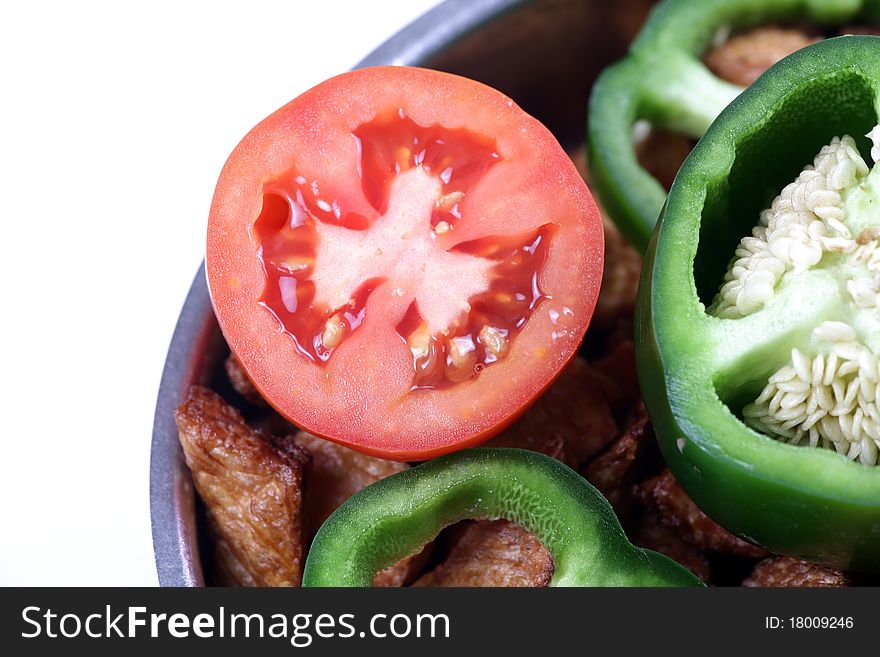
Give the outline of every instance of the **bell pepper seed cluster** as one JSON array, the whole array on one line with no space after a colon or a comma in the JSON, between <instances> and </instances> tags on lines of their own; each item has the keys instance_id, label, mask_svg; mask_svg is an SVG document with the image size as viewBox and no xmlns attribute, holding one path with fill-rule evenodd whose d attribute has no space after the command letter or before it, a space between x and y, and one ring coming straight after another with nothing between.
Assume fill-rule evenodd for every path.
<instances>
[{"instance_id":1,"label":"bell pepper seed cluster","mask_svg":"<svg viewBox=\"0 0 880 657\"><path fill-rule=\"evenodd\" d=\"M844 284L852 323L836 320L822 322L812 332L817 352L811 356L796 347L791 350L791 361L772 375L758 398L742 410L747 423L757 430L774 435L790 443L831 448L866 465L877 465L880 442L880 411L877 406L880 365L876 351L859 341L853 323L873 329L880 318L876 317L877 296L880 289L880 256L877 249L880 227L876 217L859 216L859 212L877 193L876 182L880 169L871 177L852 137L845 135L824 146L813 162L773 200L771 207L761 213L759 225L740 242L722 287L707 312L721 318L739 318L753 313L771 303L784 276L794 278L806 271L819 267ZM879 125L867 135L873 139L872 157L878 153Z\"/></svg>"}]
</instances>

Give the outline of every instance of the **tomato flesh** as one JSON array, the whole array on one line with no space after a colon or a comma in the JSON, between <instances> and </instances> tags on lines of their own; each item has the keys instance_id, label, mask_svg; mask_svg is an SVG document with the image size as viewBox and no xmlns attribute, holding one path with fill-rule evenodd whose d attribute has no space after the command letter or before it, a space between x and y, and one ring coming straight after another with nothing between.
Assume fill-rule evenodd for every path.
<instances>
[{"instance_id":1,"label":"tomato flesh","mask_svg":"<svg viewBox=\"0 0 880 657\"><path fill-rule=\"evenodd\" d=\"M491 166L500 160L494 141L465 129L449 129L439 125L420 126L407 116L402 107L394 111L387 111L354 130L353 135L359 144L360 162L359 172L365 196L380 214L386 213L391 183L399 174L414 167L420 167L436 176L442 184L442 192L431 218L431 228L435 229L441 221L446 221L449 230L453 229L456 219L460 219L459 205L463 196Z\"/></svg>"},{"instance_id":2,"label":"tomato flesh","mask_svg":"<svg viewBox=\"0 0 880 657\"><path fill-rule=\"evenodd\" d=\"M488 366L504 360L509 352L511 343L545 295L540 288L539 275L547 254L554 227L549 223L530 235L501 238L492 236L455 246L454 251L498 261L489 272L491 282L487 290L469 298L470 312L453 327L431 334L427 331L425 319L420 312L417 302L413 302L396 331L406 341L413 353L415 375L412 389L435 389L449 387L478 375Z\"/></svg>"},{"instance_id":3,"label":"tomato flesh","mask_svg":"<svg viewBox=\"0 0 880 657\"><path fill-rule=\"evenodd\" d=\"M381 218L371 224L360 214L347 212L338 201L321 197L319 180L308 180L294 168L265 187L262 212L254 224L257 252L266 272L266 285L259 302L275 317L303 356L320 365L327 362L336 348L364 322L368 295L387 279L378 275L364 278L344 304L335 306L317 302L314 272L322 223L356 231L372 231L388 215L391 184L402 174L416 167L439 179L441 186L430 217L430 225L392 226L385 233L425 231L427 240L453 233L456 220L461 218L459 205L470 189L500 157L492 141L464 129L450 130L438 125L420 127L399 108L358 127L353 134L358 143L360 177L364 194ZM464 316L445 315L446 322L432 325L420 310L418 297L412 301L396 331L413 352L413 390L442 388L464 382L505 357L513 339L543 297L538 278L554 230L551 223L524 235L488 236L452 246L449 252L492 262L475 266L485 273L487 287L468 299ZM360 240L353 250L368 258L375 256L397 235L382 234L377 240ZM442 249L427 246L428 257L443 258ZM377 241L374 252L362 253ZM459 266L466 259L459 257L454 260ZM417 240L415 233L404 238Z\"/></svg>"},{"instance_id":4,"label":"tomato flesh","mask_svg":"<svg viewBox=\"0 0 880 657\"><path fill-rule=\"evenodd\" d=\"M506 426L550 384L578 348L595 304L602 271L602 231L598 211L573 165L546 129L499 93L478 83L435 71L392 67L358 70L326 82L291 102L252 130L232 154L220 178L211 211L206 262L212 301L225 338L264 397L285 417L309 431L371 454L403 460L417 460L484 441Z\"/></svg>"}]
</instances>

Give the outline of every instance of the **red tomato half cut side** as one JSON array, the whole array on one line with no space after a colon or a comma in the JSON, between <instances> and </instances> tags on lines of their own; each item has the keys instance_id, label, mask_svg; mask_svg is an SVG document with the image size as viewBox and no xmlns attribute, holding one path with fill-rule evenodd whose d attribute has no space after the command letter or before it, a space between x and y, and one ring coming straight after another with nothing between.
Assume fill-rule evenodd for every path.
<instances>
[{"instance_id":1,"label":"red tomato half cut side","mask_svg":"<svg viewBox=\"0 0 880 657\"><path fill-rule=\"evenodd\" d=\"M230 156L217 185L208 225L207 272L214 308L225 338L262 394L283 415L302 428L365 452L402 460L423 459L484 441L510 423L549 385L575 353L590 321L601 280L603 245L601 220L585 184L551 133L502 94L474 81L434 71L401 67L381 67L350 72L316 86L263 121L248 134Z\"/></svg>"}]
</instances>

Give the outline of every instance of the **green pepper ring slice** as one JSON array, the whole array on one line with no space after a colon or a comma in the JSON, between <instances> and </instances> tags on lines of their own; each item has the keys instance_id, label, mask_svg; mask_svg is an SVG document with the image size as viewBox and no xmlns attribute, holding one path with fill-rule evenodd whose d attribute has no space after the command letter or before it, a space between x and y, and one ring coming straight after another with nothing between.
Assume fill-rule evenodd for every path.
<instances>
[{"instance_id":1,"label":"green pepper ring slice","mask_svg":"<svg viewBox=\"0 0 880 657\"><path fill-rule=\"evenodd\" d=\"M792 297L739 319L718 319L705 311L740 238L751 230L761 210L834 135L853 135L862 151L869 151L869 141L862 136L876 124L880 98L880 37L837 37L805 48L772 67L722 113L690 155L675 180L645 262L639 291L636 350L640 385L665 458L680 484L706 513L725 528L772 551L852 570L880 570L880 467L857 464L831 450L789 445L750 430L734 412L759 389L797 341L828 317L830 297L817 286L789 286Z\"/></svg>"},{"instance_id":2,"label":"green pepper ring slice","mask_svg":"<svg viewBox=\"0 0 880 657\"><path fill-rule=\"evenodd\" d=\"M588 131L589 157L592 180L603 206L630 242L641 252L646 248L666 197L665 189L638 163L633 144L633 126L638 119L647 119L654 125L700 138L715 117L743 90L713 75L699 59L719 30L726 27L736 29L778 20L811 20L821 24L841 24L868 13L867 20L877 19L880 14L880 3L876 0L666 0L654 9L625 58L605 70L594 86L590 101Z\"/></svg>"},{"instance_id":3,"label":"green pepper ring slice","mask_svg":"<svg viewBox=\"0 0 880 657\"><path fill-rule=\"evenodd\" d=\"M467 518L504 518L519 522L545 545L554 558L555 570L550 586L700 586L700 580L666 556L631 545L607 501L594 487L567 466L543 454L519 449L477 448L446 455L374 483L351 497L323 524L313 542L305 566L302 586L369 586L376 572L417 551L444 527Z\"/></svg>"}]
</instances>

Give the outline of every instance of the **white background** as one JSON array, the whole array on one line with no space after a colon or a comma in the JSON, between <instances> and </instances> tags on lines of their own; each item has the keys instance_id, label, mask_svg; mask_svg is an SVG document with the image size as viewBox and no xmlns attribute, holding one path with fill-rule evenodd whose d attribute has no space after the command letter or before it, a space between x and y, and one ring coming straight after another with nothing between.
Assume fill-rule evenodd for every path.
<instances>
[{"instance_id":1,"label":"white background","mask_svg":"<svg viewBox=\"0 0 880 657\"><path fill-rule=\"evenodd\" d=\"M0 189L2 312L0 499L0 585L156 585L149 520L148 477L152 417L163 363L179 310L203 255L203 242L214 183L229 152L255 123L309 87L349 68L388 37L434 4L436 0L173 2L3 2L0 13Z\"/></svg>"}]
</instances>

